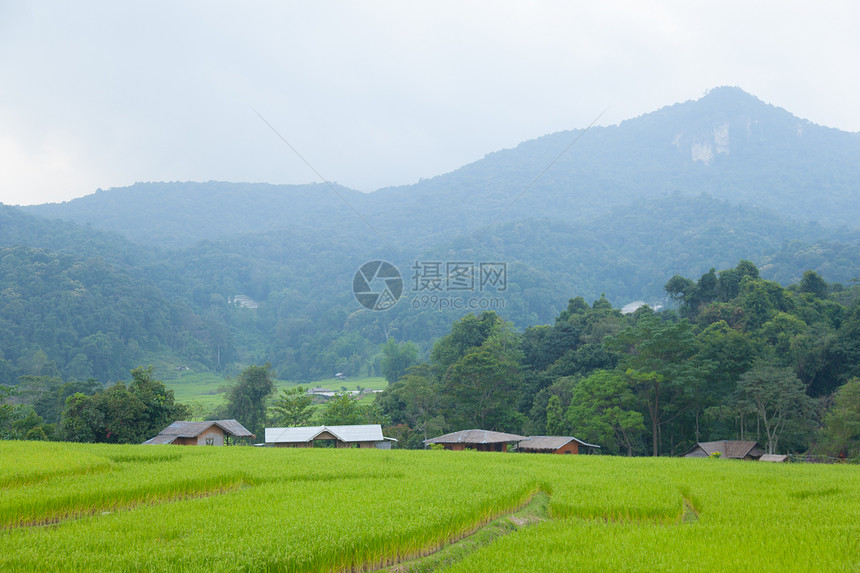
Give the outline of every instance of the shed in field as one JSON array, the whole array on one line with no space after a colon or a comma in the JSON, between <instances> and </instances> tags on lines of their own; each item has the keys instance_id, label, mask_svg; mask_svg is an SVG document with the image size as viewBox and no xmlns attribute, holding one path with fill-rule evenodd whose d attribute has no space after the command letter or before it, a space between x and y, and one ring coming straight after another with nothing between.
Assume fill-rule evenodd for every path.
<instances>
[{"instance_id":1,"label":"shed in field","mask_svg":"<svg viewBox=\"0 0 860 573\"><path fill-rule=\"evenodd\" d=\"M578 454L588 452L588 448L599 448L600 446L592 444L586 443L574 437L560 436L532 436L519 442L516 450L520 452L531 453Z\"/></svg>"},{"instance_id":2,"label":"shed in field","mask_svg":"<svg viewBox=\"0 0 860 573\"><path fill-rule=\"evenodd\" d=\"M391 449L391 443L396 439L383 437L381 425L377 424L368 425L344 425L276 428L265 428L265 442L267 446L284 447L313 447L316 441L331 440L337 448L368 448Z\"/></svg>"},{"instance_id":3,"label":"shed in field","mask_svg":"<svg viewBox=\"0 0 860 573\"><path fill-rule=\"evenodd\" d=\"M703 442L699 443L685 454L684 457L708 457L719 451L720 457L734 459L759 460L766 452L762 446L754 441L726 440L721 441Z\"/></svg>"},{"instance_id":4,"label":"shed in field","mask_svg":"<svg viewBox=\"0 0 860 573\"><path fill-rule=\"evenodd\" d=\"M474 429L455 432L434 438L424 440L425 447L431 444L439 444L448 450L460 450L471 449L481 451L507 452L507 443L517 442L527 439L523 436L493 431Z\"/></svg>"},{"instance_id":5,"label":"shed in field","mask_svg":"<svg viewBox=\"0 0 860 573\"><path fill-rule=\"evenodd\" d=\"M787 455L765 454L760 457L759 461L767 462L782 463L787 461L788 457Z\"/></svg>"},{"instance_id":6,"label":"shed in field","mask_svg":"<svg viewBox=\"0 0 860 573\"><path fill-rule=\"evenodd\" d=\"M179 445L210 445L221 446L227 444L236 439L252 439L256 436L250 432L235 419L197 422L189 421L175 421L156 436L144 442L144 445L170 444Z\"/></svg>"}]
</instances>

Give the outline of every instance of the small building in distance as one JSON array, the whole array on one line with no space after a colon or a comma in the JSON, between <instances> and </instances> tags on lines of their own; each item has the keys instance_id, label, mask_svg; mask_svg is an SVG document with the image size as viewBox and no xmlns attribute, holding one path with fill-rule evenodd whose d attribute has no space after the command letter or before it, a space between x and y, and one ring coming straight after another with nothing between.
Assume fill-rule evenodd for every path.
<instances>
[{"instance_id":1,"label":"small building in distance","mask_svg":"<svg viewBox=\"0 0 860 573\"><path fill-rule=\"evenodd\" d=\"M519 442L517 446L517 452L532 453L577 454L584 453L588 453L596 448L599 450L600 446L592 444L586 443L574 437L564 436L532 436Z\"/></svg>"},{"instance_id":2,"label":"small building in distance","mask_svg":"<svg viewBox=\"0 0 860 573\"><path fill-rule=\"evenodd\" d=\"M426 446L433 444L442 445L445 449L460 451L468 449L483 451L506 452L508 443L515 443L527 439L523 436L486 430L472 429L455 432L422 441Z\"/></svg>"},{"instance_id":3,"label":"small building in distance","mask_svg":"<svg viewBox=\"0 0 860 573\"><path fill-rule=\"evenodd\" d=\"M197 422L189 421L175 421L156 436L144 442L144 445L172 444L177 445L207 445L222 446L236 440L254 439L255 435L250 432L235 419Z\"/></svg>"},{"instance_id":4,"label":"small building in distance","mask_svg":"<svg viewBox=\"0 0 860 573\"><path fill-rule=\"evenodd\" d=\"M265 442L266 446L283 447L313 447L316 441L331 441L336 448L364 448L391 449L391 443L396 439L384 437L380 424L369 424L367 425L350 425L266 428L265 433Z\"/></svg>"},{"instance_id":5,"label":"small building in distance","mask_svg":"<svg viewBox=\"0 0 860 573\"><path fill-rule=\"evenodd\" d=\"M722 441L700 442L685 454L684 457L708 457L713 455L718 452L721 458L753 460L758 460L767 453L762 446L754 441L728 440L720 440Z\"/></svg>"}]
</instances>

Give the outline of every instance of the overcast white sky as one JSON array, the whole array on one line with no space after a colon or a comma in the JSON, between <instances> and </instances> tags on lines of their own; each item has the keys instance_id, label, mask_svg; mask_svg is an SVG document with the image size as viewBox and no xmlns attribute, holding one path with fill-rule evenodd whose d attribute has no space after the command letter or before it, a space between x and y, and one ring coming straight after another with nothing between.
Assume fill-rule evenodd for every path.
<instances>
[{"instance_id":1,"label":"overcast white sky","mask_svg":"<svg viewBox=\"0 0 860 573\"><path fill-rule=\"evenodd\" d=\"M431 1L181 2L24 2L0 0L0 203L27 204L62 201L138 181L211 180L305 183L319 179L256 115L259 111L325 178L362 191L409 183L456 169L489 153L547 133L587 126L607 106L599 125L613 124L675 102L698 98L715 85L734 85L814 123L860 132L860 2L727 1L713 2L574 1L520 2Z\"/></svg>"}]
</instances>

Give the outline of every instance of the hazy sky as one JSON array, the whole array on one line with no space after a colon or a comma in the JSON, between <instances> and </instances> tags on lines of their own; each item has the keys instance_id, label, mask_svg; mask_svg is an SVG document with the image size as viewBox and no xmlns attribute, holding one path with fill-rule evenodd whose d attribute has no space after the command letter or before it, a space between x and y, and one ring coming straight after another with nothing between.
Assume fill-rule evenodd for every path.
<instances>
[{"instance_id":1,"label":"hazy sky","mask_svg":"<svg viewBox=\"0 0 860 573\"><path fill-rule=\"evenodd\" d=\"M548 133L587 126L607 106L599 125L613 124L675 102L698 98L715 85L734 85L812 122L860 132L860 3L768 1L670 2L617 1L479 2L466 1L146 2L24 2L0 0L0 202L8 204L55 202L138 181L213 180L306 183L319 179L257 116L257 111L327 179L364 191L409 183L456 169L487 154Z\"/></svg>"}]
</instances>

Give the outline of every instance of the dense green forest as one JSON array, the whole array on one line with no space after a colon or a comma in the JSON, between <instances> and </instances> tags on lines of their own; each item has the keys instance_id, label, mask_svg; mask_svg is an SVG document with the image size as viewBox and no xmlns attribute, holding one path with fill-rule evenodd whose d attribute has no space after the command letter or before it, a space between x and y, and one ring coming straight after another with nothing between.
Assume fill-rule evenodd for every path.
<instances>
[{"instance_id":1,"label":"dense green forest","mask_svg":"<svg viewBox=\"0 0 860 573\"><path fill-rule=\"evenodd\" d=\"M722 439L755 439L772 452L810 452L848 457L860 456L860 287L829 284L811 270L799 282L786 288L760 277L757 266L743 260L733 268L705 273L696 281L677 275L665 284L666 293L679 303L677 309L656 312L645 306L624 315L603 296L589 305L581 296L572 299L551 325L532 326L521 332L495 312L465 315L433 344L427 361L420 361L416 346L389 340L382 349L381 369L391 384L371 405L361 405L349 394L337 395L313 418L310 397L300 388L284 391L275 399L271 367L250 366L241 372L215 417L235 417L260 436L266 424L287 425L315 422L328 424L379 423L405 447L421 447L423 439L457 429L482 428L531 435L574 435L587 442L599 444L603 453L630 455L678 455L699 441ZM154 379L151 367L133 369L131 382L104 387L94 382L64 382L58 375L23 375L16 386L1 385L0 432L7 437L126 443L140 443L174 419L195 415L187 406L174 403L173 392Z\"/></svg>"},{"instance_id":2,"label":"dense green forest","mask_svg":"<svg viewBox=\"0 0 860 573\"><path fill-rule=\"evenodd\" d=\"M509 282L498 309L520 329L553 321L572 292L592 301L603 293L619 307L635 299L669 306L662 288L666 275L696 276L712 266L721 268L747 256L759 265L763 277L785 284L798 281L808 268L829 281L847 283L860 274L855 233L793 223L747 207L739 207L707 196L689 197L674 196L616 208L579 226L561 221L525 220L498 225L486 236L461 236L422 251L381 249L373 239L323 231L277 231L203 242L181 251L143 248L120 237L66 223L45 221L9 207L0 207L0 326L0 382L11 385L21 375L48 375L76 381L91 377L108 384L142 363L155 363L161 371L180 368L234 375L246 364L270 362L281 378L304 381L330 377L337 371L352 375L379 374L380 346L389 339L414 342L423 354L468 310L415 308L417 293L408 289L400 303L382 313L361 308L351 293L351 279L361 263L381 257L395 263L409 285L414 261L504 261ZM250 296L258 308L244 308L229 301L236 295Z\"/></svg>"},{"instance_id":3,"label":"dense green forest","mask_svg":"<svg viewBox=\"0 0 860 573\"><path fill-rule=\"evenodd\" d=\"M657 312L645 307L625 316L602 297L589 306L582 297L573 298L552 325L533 326L521 333L495 313L471 314L454 323L451 331L434 344L429 361L413 367L376 399L383 412L390 417L399 438L410 447L419 447L423 439L457 429L480 428L532 435L574 435L587 442L600 444L604 453L634 455L678 455L699 441L723 439L756 439L773 452L804 452L812 448L838 455L860 455L860 405L855 396L860 374L860 288L827 283L810 270L799 283L786 288L761 278L755 265L743 260L734 268L706 273L695 281L676 275L666 285L667 293L681 304L678 309ZM850 427L836 439L832 409L834 394L844 394L840 422Z\"/></svg>"},{"instance_id":4,"label":"dense green forest","mask_svg":"<svg viewBox=\"0 0 860 573\"><path fill-rule=\"evenodd\" d=\"M480 422L533 433L570 428L572 383L580 375L585 387L622 389L641 374L673 390L677 376L711 381L722 358L705 350L720 333L750 349L750 359L735 370L792 368L811 399L820 400L850 378L850 336L846 337L860 265L858 135L811 124L735 88L718 88L699 100L675 105L611 126L548 135L416 184L365 194L330 184L288 186L240 183L145 183L102 191L61 204L18 207L0 205L0 383L12 393L6 405L39 404L44 425L58 424L67 398L109 389L141 365L153 365L155 376L169 382L185 372L236 380L251 365L268 364L280 380L310 382L335 376L384 376L397 385L413 377L454 388L439 368L454 368L464 356L440 355L438 346L489 310L504 326L480 326L474 348L492 339L472 367L495 355L516 386L504 416L487 413L479 420L449 410L416 424L393 405L384 413L415 432ZM721 380L725 393L698 397L702 404L649 413L642 408L642 379L631 395L623 394L625 421L652 424L649 431L628 432L619 450L673 452L694 437L727 431L731 380ZM387 261L400 271L403 296L385 311L366 309L354 295L356 271L369 261ZM632 361L639 352L636 337L660 330L649 322L678 329L676 343L689 344L684 375ZM478 267L484 263L505 267L505 285L484 290L473 281L465 291L421 287L424 268ZM791 431L779 443L802 448L812 434ZM641 301L658 311L623 315L618 309ZM736 432L747 431L747 413L733 421ZM424 363L400 381L405 366ZM466 364L451 371L466 377Z\"/></svg>"}]
</instances>

